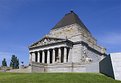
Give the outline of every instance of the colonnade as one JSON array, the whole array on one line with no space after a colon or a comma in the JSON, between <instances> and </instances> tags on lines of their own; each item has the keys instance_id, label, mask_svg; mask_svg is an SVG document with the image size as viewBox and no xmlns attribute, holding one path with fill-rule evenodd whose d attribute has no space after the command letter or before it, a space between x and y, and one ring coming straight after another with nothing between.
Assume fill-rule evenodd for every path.
<instances>
[{"instance_id":1,"label":"colonnade","mask_svg":"<svg viewBox=\"0 0 121 83\"><path fill-rule=\"evenodd\" d=\"M59 63L64 63L68 62L69 48L65 47L61 47L52 49L41 50L33 52L30 53L30 58L31 62L45 63L49 64L56 63L56 62Z\"/></svg>"}]
</instances>

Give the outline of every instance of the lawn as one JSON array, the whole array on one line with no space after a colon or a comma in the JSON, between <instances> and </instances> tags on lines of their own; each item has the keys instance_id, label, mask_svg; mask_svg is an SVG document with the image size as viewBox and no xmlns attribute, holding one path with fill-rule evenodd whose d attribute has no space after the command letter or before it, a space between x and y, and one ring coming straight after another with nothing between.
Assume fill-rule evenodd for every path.
<instances>
[{"instance_id":1,"label":"lawn","mask_svg":"<svg viewBox=\"0 0 121 83\"><path fill-rule=\"evenodd\" d=\"M0 73L0 83L121 83L121 81L117 81L112 79L113 78L107 77L101 74L91 73Z\"/></svg>"}]
</instances>

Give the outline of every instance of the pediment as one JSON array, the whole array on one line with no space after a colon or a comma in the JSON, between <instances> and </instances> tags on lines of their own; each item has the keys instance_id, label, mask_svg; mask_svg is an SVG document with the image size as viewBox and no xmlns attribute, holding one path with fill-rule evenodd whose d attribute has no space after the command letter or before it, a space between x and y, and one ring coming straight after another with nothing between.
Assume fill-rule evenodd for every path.
<instances>
[{"instance_id":1,"label":"pediment","mask_svg":"<svg viewBox=\"0 0 121 83\"><path fill-rule=\"evenodd\" d=\"M39 46L46 45L54 43L57 43L65 40L66 39L57 38L49 37L45 37L43 38L37 42L31 45L30 47L34 47Z\"/></svg>"}]
</instances>

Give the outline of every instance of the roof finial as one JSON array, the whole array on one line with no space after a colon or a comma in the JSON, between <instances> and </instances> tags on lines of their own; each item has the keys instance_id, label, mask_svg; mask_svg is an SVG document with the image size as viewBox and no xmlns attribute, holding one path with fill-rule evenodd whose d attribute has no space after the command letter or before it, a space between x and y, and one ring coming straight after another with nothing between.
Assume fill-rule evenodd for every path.
<instances>
[{"instance_id":1,"label":"roof finial","mask_svg":"<svg viewBox=\"0 0 121 83\"><path fill-rule=\"evenodd\" d=\"M71 9L70 12L73 13L73 9Z\"/></svg>"}]
</instances>

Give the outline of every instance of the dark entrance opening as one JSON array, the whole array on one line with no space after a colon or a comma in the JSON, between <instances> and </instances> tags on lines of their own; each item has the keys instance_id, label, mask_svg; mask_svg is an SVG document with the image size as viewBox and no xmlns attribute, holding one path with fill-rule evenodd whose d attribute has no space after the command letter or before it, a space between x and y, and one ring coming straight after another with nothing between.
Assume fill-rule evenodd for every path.
<instances>
[{"instance_id":1,"label":"dark entrance opening","mask_svg":"<svg viewBox=\"0 0 121 83\"><path fill-rule=\"evenodd\" d=\"M52 53L53 55L53 51L54 50L50 49L50 63L52 63L52 57L53 59Z\"/></svg>"},{"instance_id":2,"label":"dark entrance opening","mask_svg":"<svg viewBox=\"0 0 121 83\"><path fill-rule=\"evenodd\" d=\"M37 62L38 56L36 51L35 54L35 62Z\"/></svg>"},{"instance_id":3,"label":"dark entrance opening","mask_svg":"<svg viewBox=\"0 0 121 83\"><path fill-rule=\"evenodd\" d=\"M58 48L55 48L55 63L57 61L58 57Z\"/></svg>"},{"instance_id":4,"label":"dark entrance opening","mask_svg":"<svg viewBox=\"0 0 121 83\"><path fill-rule=\"evenodd\" d=\"M45 63L47 63L47 50L44 51L45 55Z\"/></svg>"},{"instance_id":5,"label":"dark entrance opening","mask_svg":"<svg viewBox=\"0 0 121 83\"><path fill-rule=\"evenodd\" d=\"M42 51L40 51L40 63L42 63Z\"/></svg>"},{"instance_id":6,"label":"dark entrance opening","mask_svg":"<svg viewBox=\"0 0 121 83\"><path fill-rule=\"evenodd\" d=\"M65 62L64 61L64 48L62 46L61 51L61 63Z\"/></svg>"}]
</instances>

